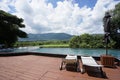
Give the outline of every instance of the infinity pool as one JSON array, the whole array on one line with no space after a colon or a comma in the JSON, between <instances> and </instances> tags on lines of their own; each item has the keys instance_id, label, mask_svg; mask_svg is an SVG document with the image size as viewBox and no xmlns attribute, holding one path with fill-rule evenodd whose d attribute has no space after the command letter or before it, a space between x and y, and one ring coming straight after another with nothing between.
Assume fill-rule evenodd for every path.
<instances>
[{"instance_id":1,"label":"infinity pool","mask_svg":"<svg viewBox=\"0 0 120 80\"><path fill-rule=\"evenodd\" d=\"M34 52L43 53L58 54L69 54L78 55L93 56L99 56L103 54L105 54L106 50L104 49L89 49L81 48L83 49L79 48L73 48L75 49L71 48L46 48L32 47L18 47L20 48L8 49L0 50L0 52ZM120 50L115 50L109 49L108 51L108 55L109 54L119 59L120 59Z\"/></svg>"},{"instance_id":2,"label":"infinity pool","mask_svg":"<svg viewBox=\"0 0 120 80\"><path fill-rule=\"evenodd\" d=\"M79 48L75 49L77 48L72 49L74 48L40 48L33 51L34 52L38 52L45 53L58 54L70 54L79 55L92 56L99 56L106 53L106 50L104 49L89 49L81 48L83 49ZM108 50L108 54L109 54L116 57L120 59L120 50Z\"/></svg>"}]
</instances>

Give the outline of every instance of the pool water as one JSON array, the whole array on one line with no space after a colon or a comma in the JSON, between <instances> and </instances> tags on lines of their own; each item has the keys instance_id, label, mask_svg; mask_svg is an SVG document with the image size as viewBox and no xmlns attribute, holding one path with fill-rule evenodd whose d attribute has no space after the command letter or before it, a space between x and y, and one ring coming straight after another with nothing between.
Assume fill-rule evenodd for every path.
<instances>
[{"instance_id":1,"label":"pool water","mask_svg":"<svg viewBox=\"0 0 120 80\"><path fill-rule=\"evenodd\" d=\"M104 49L91 49L81 48L83 49L79 48L73 48L75 49L71 48L40 48L33 51L34 52L38 52L45 53L58 54L68 54L79 55L92 56L99 56L106 53L106 50ZM108 54L120 59L120 50L110 50L112 49L108 50Z\"/></svg>"},{"instance_id":2,"label":"pool water","mask_svg":"<svg viewBox=\"0 0 120 80\"><path fill-rule=\"evenodd\" d=\"M6 49L0 49L0 52L34 52L43 53L58 54L69 54L78 55L82 55L85 56L83 55L88 56L99 56L106 53L106 50L104 49L93 49L79 48L39 48L39 46L35 46L37 47L22 47L11 49L12 48ZM120 59L120 50L116 50L110 49L108 50L108 54L113 56L119 59Z\"/></svg>"}]
</instances>

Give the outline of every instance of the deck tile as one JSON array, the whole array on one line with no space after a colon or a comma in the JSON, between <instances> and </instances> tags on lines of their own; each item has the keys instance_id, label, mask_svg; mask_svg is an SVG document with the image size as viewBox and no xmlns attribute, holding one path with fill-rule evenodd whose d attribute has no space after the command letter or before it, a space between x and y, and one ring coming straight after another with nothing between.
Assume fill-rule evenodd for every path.
<instances>
[{"instance_id":1,"label":"deck tile","mask_svg":"<svg viewBox=\"0 0 120 80\"><path fill-rule=\"evenodd\" d=\"M103 67L103 71L105 72L106 78L103 78L101 77L99 71L98 73L92 72L94 73L89 73L87 72L83 74L79 73L81 72L67 71L66 69L60 70L59 69L60 64L61 62L61 58L52 57L44 56L37 56L31 55L27 55L25 56L16 56L4 57L0 57L0 80L119 80L120 78L120 66L116 66L116 68L109 68ZM81 61L79 61L80 63L80 68L81 66ZM91 76L91 74L93 75L95 76Z\"/></svg>"}]
</instances>

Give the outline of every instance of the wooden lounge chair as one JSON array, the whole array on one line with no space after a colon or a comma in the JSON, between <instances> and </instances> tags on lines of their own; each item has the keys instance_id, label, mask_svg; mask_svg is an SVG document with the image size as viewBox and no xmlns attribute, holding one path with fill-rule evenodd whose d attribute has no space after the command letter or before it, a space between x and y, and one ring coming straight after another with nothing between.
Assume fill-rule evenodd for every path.
<instances>
[{"instance_id":1,"label":"wooden lounge chair","mask_svg":"<svg viewBox=\"0 0 120 80\"><path fill-rule=\"evenodd\" d=\"M79 60L78 60L76 55L67 55L64 59L63 58L60 66L60 70L64 69L63 68L64 65L65 67L64 68L68 69L69 68L73 68L77 71L79 71Z\"/></svg>"},{"instance_id":2,"label":"wooden lounge chair","mask_svg":"<svg viewBox=\"0 0 120 80\"><path fill-rule=\"evenodd\" d=\"M89 56L81 56L82 66L81 73L84 73L85 72L85 68L86 66L94 68L98 68L100 70L102 77L103 75L102 66L104 65L99 65L95 60L93 57Z\"/></svg>"}]
</instances>

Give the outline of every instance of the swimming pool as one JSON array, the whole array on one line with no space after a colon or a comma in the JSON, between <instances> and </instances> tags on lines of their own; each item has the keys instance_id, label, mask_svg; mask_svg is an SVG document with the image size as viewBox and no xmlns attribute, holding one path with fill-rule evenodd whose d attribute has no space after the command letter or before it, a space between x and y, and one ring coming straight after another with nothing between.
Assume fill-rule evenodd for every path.
<instances>
[{"instance_id":1,"label":"swimming pool","mask_svg":"<svg viewBox=\"0 0 120 80\"><path fill-rule=\"evenodd\" d=\"M105 54L106 50L104 49L93 49L79 48L41 48L31 51L34 52L38 52L45 53L58 54L68 54L79 55L92 56L99 56L103 54ZM108 49L108 54L114 56L115 56L115 57L120 59L120 50L114 50L110 49L109 51Z\"/></svg>"},{"instance_id":2,"label":"swimming pool","mask_svg":"<svg viewBox=\"0 0 120 80\"><path fill-rule=\"evenodd\" d=\"M103 54L105 54L106 50L105 52L105 49L93 49L79 48L39 48L39 46L35 46L37 47L21 47L12 49L8 49L0 50L0 52L34 52L43 53L58 54L69 54L78 55L93 56L98 56L98 57ZM116 50L110 49L108 50L108 54L113 56L119 59L120 59L120 50Z\"/></svg>"}]
</instances>

